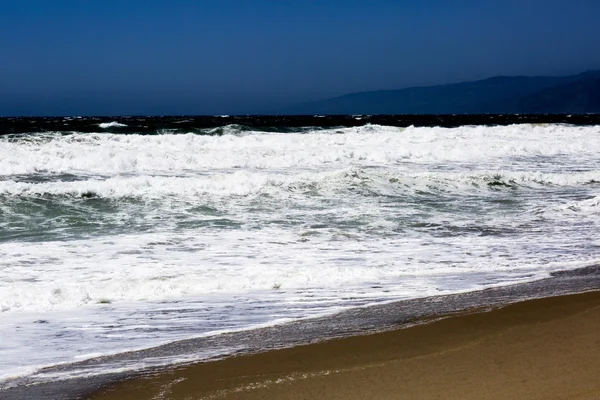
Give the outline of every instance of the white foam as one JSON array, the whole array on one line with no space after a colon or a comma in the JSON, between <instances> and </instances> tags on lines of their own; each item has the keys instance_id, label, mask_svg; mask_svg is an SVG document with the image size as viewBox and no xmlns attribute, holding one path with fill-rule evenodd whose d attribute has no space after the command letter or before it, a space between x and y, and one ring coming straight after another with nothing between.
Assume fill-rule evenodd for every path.
<instances>
[{"instance_id":1,"label":"white foam","mask_svg":"<svg viewBox=\"0 0 600 400\"><path fill-rule=\"evenodd\" d=\"M13 179L0 180L0 195L13 196L59 196L117 198L138 197L148 199L175 196L181 200L191 200L204 196L210 196L214 199L231 196L245 196L261 194L276 194L280 196L301 195L310 189L321 194L338 194L353 189L358 185L375 193L391 195L413 195L419 191L433 191L461 194L487 193L502 187L541 189L551 186L575 187L593 182L600 181L600 170L571 173L557 173L500 171L481 171L476 173L436 172L407 172L391 169L385 171L354 168L325 172L303 172L291 175L277 172L240 170L231 172L216 172L210 175L168 176L145 175L141 176L116 176L103 179L96 178L74 181L23 182Z\"/></svg>"},{"instance_id":2,"label":"white foam","mask_svg":"<svg viewBox=\"0 0 600 400\"><path fill-rule=\"evenodd\" d=\"M109 128L112 127L124 127L128 125L121 123L120 123L116 121L113 121L111 122L106 123L108 122L98 124L99 127L103 129Z\"/></svg>"},{"instance_id":3,"label":"white foam","mask_svg":"<svg viewBox=\"0 0 600 400\"><path fill-rule=\"evenodd\" d=\"M416 164L423 166L448 163L461 166L477 164L478 168L496 169L501 165L510 164L514 168L524 167L536 158L545 162L544 169L552 170L552 162L568 158L570 162L577 162L572 167L584 167L587 162L596 163L596 149L600 144L597 127L573 127L557 126L543 127L520 125L511 127L413 128L404 129L372 126L291 134L261 133L246 133L242 135L203 136L195 135L154 135L74 134L36 141L0 141L0 174L5 175L43 172L54 173L119 174L142 173L181 173L223 169L276 169L299 168L327 169L366 165L371 166L410 166Z\"/></svg>"}]
</instances>

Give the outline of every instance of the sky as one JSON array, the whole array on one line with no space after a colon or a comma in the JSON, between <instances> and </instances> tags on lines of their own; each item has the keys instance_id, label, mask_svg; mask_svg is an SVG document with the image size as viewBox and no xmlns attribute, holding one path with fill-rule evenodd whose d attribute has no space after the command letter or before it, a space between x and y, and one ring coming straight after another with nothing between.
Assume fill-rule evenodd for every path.
<instances>
[{"instance_id":1,"label":"sky","mask_svg":"<svg viewBox=\"0 0 600 400\"><path fill-rule=\"evenodd\" d=\"M194 114L198 115L268 113L288 105L360 91L390 89L474 80L499 75L566 75L600 67L600 0L388 0L196 0L0 0L0 115L141 115Z\"/></svg>"}]
</instances>

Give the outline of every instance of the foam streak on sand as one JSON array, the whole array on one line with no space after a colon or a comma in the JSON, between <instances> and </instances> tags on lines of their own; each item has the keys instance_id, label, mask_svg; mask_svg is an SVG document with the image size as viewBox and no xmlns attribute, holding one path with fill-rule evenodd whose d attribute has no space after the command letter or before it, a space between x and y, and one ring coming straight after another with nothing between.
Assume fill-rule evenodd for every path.
<instances>
[{"instance_id":1,"label":"foam streak on sand","mask_svg":"<svg viewBox=\"0 0 600 400\"><path fill-rule=\"evenodd\" d=\"M252 131L231 126L218 128L220 135L168 134L147 136L106 133L51 133L0 138L0 337L0 386L49 380L38 368L163 344L182 339L274 325L304 318L335 314L347 309L398 300L465 292L539 280L557 271L585 267L600 261L600 247L595 233L600 229L600 129L596 126L579 127L562 125L467 126L456 128L403 128L369 125L334 129L304 129L289 133ZM192 354L114 363L83 369L65 368L51 375L54 379L132 369L212 357L213 353ZM219 355L236 350L221 347Z\"/></svg>"}]
</instances>

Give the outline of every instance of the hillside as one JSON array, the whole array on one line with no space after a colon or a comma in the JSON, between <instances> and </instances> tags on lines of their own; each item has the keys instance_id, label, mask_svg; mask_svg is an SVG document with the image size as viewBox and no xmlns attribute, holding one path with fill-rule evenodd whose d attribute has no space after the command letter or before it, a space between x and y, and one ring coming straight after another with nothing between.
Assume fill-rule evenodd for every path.
<instances>
[{"instance_id":1,"label":"hillside","mask_svg":"<svg viewBox=\"0 0 600 400\"><path fill-rule=\"evenodd\" d=\"M570 76L552 77L499 76L477 81L426 87L417 87L395 90L370 91L349 94L338 97L302 104L288 109L283 113L296 114L462 114L499 113L591 113L600 112L600 70Z\"/></svg>"}]
</instances>

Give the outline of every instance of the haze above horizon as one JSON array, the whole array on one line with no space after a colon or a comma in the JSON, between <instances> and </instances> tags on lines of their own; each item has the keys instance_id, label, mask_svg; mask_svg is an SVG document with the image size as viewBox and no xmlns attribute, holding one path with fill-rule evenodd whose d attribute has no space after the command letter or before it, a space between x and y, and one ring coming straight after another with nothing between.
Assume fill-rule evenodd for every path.
<instances>
[{"instance_id":1,"label":"haze above horizon","mask_svg":"<svg viewBox=\"0 0 600 400\"><path fill-rule=\"evenodd\" d=\"M362 91L392 89L475 80L500 75L566 75L600 67L600 53L598 49L600 2L588 0L473 1L461 0L452 3L439 0L420 1L277 1L273 0L169 1L79 1L7 0L0 15L0 41L3 61L0 65L0 115L11 115L238 114L267 113L277 107Z\"/></svg>"}]
</instances>

